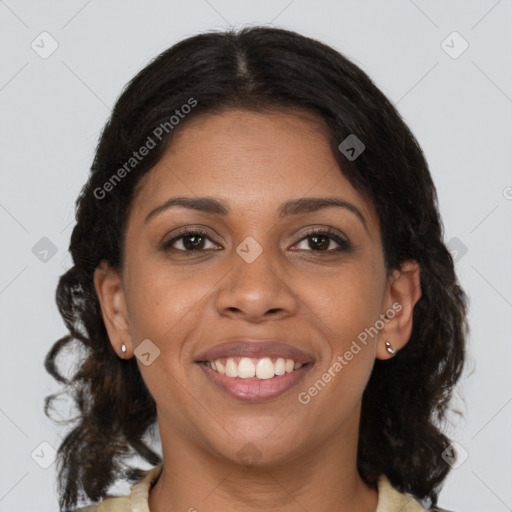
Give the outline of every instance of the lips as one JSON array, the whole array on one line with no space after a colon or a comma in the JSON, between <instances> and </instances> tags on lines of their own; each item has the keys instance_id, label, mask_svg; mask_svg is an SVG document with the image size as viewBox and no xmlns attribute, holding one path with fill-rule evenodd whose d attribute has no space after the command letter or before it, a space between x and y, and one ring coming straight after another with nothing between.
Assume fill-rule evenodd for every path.
<instances>
[{"instance_id":1,"label":"lips","mask_svg":"<svg viewBox=\"0 0 512 512\"><path fill-rule=\"evenodd\" d=\"M274 340L264 340L244 339L242 340L232 340L216 345L197 356L196 362L210 383L219 389L237 399L252 402L258 402L283 395L298 384L314 365L314 357L290 345ZM271 373L259 378L246 375L242 379L238 374L238 369L230 376L231 372L222 370L221 372L215 370L215 361L230 362L237 366L240 359L245 359L246 364L253 360L266 360L267 365L278 359L281 361L285 360L294 363L294 369L288 368L283 372L276 370L273 377Z\"/></svg>"},{"instance_id":2,"label":"lips","mask_svg":"<svg viewBox=\"0 0 512 512\"><path fill-rule=\"evenodd\" d=\"M245 338L240 340L232 340L218 344L202 353L196 357L196 362L210 362L220 358L237 357L261 358L263 357L291 359L295 362L304 363L310 363L314 360L312 356L290 345L274 340L257 340Z\"/></svg>"}]
</instances>

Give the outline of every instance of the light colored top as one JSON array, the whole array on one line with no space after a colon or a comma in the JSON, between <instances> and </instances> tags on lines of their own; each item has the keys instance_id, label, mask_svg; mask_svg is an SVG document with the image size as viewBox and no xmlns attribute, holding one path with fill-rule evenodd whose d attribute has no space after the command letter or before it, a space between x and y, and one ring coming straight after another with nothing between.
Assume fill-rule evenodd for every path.
<instances>
[{"instance_id":1,"label":"light colored top","mask_svg":"<svg viewBox=\"0 0 512 512\"><path fill-rule=\"evenodd\" d=\"M153 468L145 471L143 476L138 481L134 483L128 496L119 497L111 496L106 497L97 505L90 506L83 508L77 509L76 512L150 512L148 504L148 497L151 484L157 479L161 472L163 467L163 462ZM424 512L426 511L414 497L398 492L390 483L386 476L381 475L378 484L378 504L376 512Z\"/></svg>"}]
</instances>

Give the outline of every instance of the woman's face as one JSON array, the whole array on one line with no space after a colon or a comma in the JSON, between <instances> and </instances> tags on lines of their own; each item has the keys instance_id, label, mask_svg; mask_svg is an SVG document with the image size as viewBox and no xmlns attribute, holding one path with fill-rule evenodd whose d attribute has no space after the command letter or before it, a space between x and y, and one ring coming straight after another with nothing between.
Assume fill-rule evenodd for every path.
<instances>
[{"instance_id":1,"label":"woman's face","mask_svg":"<svg viewBox=\"0 0 512 512\"><path fill-rule=\"evenodd\" d=\"M128 347L127 357L135 355L144 380L157 405L162 442L190 442L213 455L240 461L279 463L321 447L328 438L357 434L361 398L376 357L388 358L383 342L389 338L398 349L406 343L410 332L410 318L403 319L391 305L396 299L384 263L378 221L373 207L349 183L338 168L321 125L312 115L285 113L261 114L233 109L219 114L204 114L192 119L177 132L161 161L141 180L128 220L122 281L113 301L115 322L107 327L116 352L123 341ZM196 208L168 204L176 196L195 201ZM320 207L324 198L335 199L348 205ZM304 363L304 367L291 371L285 359ZM178 238L184 229L205 234ZM306 235L313 230L332 231L334 239L328 234ZM252 375L255 370L260 377L242 378L233 374ZM206 361L221 361L215 371ZM393 318L382 322L386 312Z\"/></svg>"}]
</instances>

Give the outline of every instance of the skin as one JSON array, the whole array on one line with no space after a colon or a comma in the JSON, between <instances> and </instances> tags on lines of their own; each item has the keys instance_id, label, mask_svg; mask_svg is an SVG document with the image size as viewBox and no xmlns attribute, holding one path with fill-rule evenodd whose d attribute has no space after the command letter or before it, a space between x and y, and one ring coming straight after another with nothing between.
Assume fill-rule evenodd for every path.
<instances>
[{"instance_id":1,"label":"skin","mask_svg":"<svg viewBox=\"0 0 512 512\"><path fill-rule=\"evenodd\" d=\"M156 402L164 465L164 470L148 496L151 512L195 510L211 512L233 510L248 512L266 510L294 511L315 510L375 512L379 494L363 482L355 466L362 395L376 358L390 359L384 343L389 339L396 350L403 348L411 335L413 308L421 296L418 263L405 261L401 270L386 273L377 216L372 204L359 194L342 174L332 154L320 119L309 113L294 111L259 114L238 109L215 114L201 114L179 128L162 159L140 182L129 215L126 235L125 262L121 275L104 263L95 271L95 284L112 347L121 355L121 343L127 346L126 358L134 357L134 350L144 339L150 339L161 352L148 366L137 360L142 376ZM311 354L316 362L299 385L283 395L257 404L236 400L212 384L194 361L199 353L235 335L278 339ZM307 391L350 346L360 333L374 324L397 301L403 307L343 368L306 406L298 401L298 392ZM305 197L340 197L355 206L365 218L366 226L349 209L333 207L280 219L276 211L284 201ZM231 210L228 216L216 216L181 207L168 208L145 223L146 216L172 196L209 196L225 201ZM209 239L186 253L183 238L165 252L160 245L178 235L178 229L185 227L206 229ZM305 234L309 228L329 228L350 241L352 251L332 252L339 244L326 238L319 250ZM251 264L241 258L235 249L250 235L264 250ZM258 453L250 464L241 459L240 450L247 450L250 442Z\"/></svg>"}]
</instances>

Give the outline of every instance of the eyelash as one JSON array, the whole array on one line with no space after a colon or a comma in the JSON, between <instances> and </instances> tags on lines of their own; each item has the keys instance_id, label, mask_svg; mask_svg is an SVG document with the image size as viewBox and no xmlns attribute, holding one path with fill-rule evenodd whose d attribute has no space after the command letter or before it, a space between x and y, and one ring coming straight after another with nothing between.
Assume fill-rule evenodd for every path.
<instances>
[{"instance_id":1,"label":"eyelash","mask_svg":"<svg viewBox=\"0 0 512 512\"><path fill-rule=\"evenodd\" d=\"M334 253L344 252L349 251L352 247L349 241L342 238L337 234L329 229L316 229L306 233L295 245L313 236L323 236L336 242L339 246L337 248L325 251L319 251L311 250L306 252L324 253L331 255ZM200 229L193 229L181 232L179 235L162 244L162 250L167 251L171 250L174 243L184 238L191 236L198 236L205 238L214 243L215 243L206 232ZM173 249L176 251L185 253L200 252L205 252L212 249L191 250Z\"/></svg>"}]
</instances>

